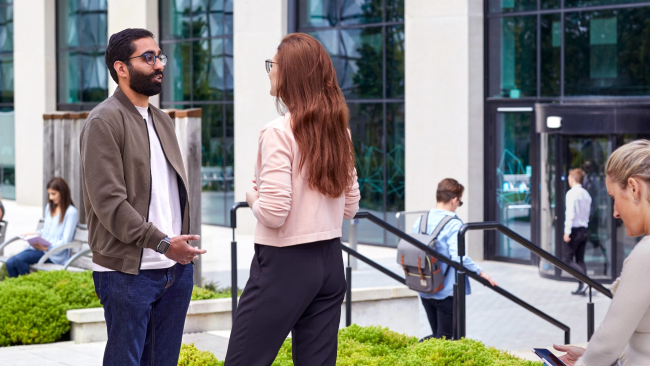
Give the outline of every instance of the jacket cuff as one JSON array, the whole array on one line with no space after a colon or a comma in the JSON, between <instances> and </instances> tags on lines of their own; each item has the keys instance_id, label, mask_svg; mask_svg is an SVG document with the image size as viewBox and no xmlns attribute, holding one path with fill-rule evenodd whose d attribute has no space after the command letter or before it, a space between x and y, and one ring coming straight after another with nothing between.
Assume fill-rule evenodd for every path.
<instances>
[{"instance_id":1,"label":"jacket cuff","mask_svg":"<svg viewBox=\"0 0 650 366\"><path fill-rule=\"evenodd\" d=\"M155 230L151 235L145 245L145 247L151 249L156 250L160 241L164 239L167 235L157 229L155 229Z\"/></svg>"}]
</instances>

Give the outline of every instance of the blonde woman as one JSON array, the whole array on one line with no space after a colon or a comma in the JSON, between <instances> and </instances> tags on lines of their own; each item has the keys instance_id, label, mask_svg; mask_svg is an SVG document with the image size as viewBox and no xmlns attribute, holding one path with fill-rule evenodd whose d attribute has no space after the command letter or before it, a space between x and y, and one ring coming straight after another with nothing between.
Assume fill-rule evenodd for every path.
<instances>
[{"instance_id":1,"label":"blonde woman","mask_svg":"<svg viewBox=\"0 0 650 366\"><path fill-rule=\"evenodd\" d=\"M593 336L586 349L572 346L554 346L557 350L568 353L560 358L568 365L606 366L615 365L650 365L650 271L650 239L647 235L635 247L625 261L621 275L612 286L614 296L605 318ZM621 219L624 223L627 236L636 237L650 234L650 140L639 140L627 144L616 150L609 159L606 168L606 182L608 193L614 200L614 217Z\"/></svg>"}]
</instances>

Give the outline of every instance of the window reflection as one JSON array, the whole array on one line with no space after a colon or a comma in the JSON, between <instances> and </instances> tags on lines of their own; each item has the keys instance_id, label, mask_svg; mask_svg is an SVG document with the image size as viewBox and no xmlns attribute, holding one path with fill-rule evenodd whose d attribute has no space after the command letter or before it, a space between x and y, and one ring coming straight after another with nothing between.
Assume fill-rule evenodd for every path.
<instances>
[{"instance_id":1,"label":"window reflection","mask_svg":"<svg viewBox=\"0 0 650 366\"><path fill-rule=\"evenodd\" d=\"M107 29L107 0L57 0L57 68L58 110L88 110L108 97L108 76L104 60L104 54L108 40Z\"/></svg>"},{"instance_id":2,"label":"window reflection","mask_svg":"<svg viewBox=\"0 0 650 366\"><path fill-rule=\"evenodd\" d=\"M566 15L565 26L566 57L565 95L650 95L650 46L647 42L650 26L647 20L650 16L650 8L632 8L603 11L570 13Z\"/></svg>"},{"instance_id":3,"label":"window reflection","mask_svg":"<svg viewBox=\"0 0 650 366\"><path fill-rule=\"evenodd\" d=\"M489 28L490 96L495 97L516 98L532 96L537 96L537 80L536 29L537 17L533 16L523 17L504 17L490 19Z\"/></svg>"},{"instance_id":4,"label":"window reflection","mask_svg":"<svg viewBox=\"0 0 650 366\"><path fill-rule=\"evenodd\" d=\"M15 147L14 100L14 68L13 45L13 7L11 2L4 2L0 1L0 198L9 199L15 199Z\"/></svg>"},{"instance_id":5,"label":"window reflection","mask_svg":"<svg viewBox=\"0 0 650 366\"><path fill-rule=\"evenodd\" d=\"M229 225L229 211L234 201L234 124L233 101L234 97L233 20L233 0L172 0L160 1L161 17L161 48L170 59L165 71L161 105L166 108L202 108L202 219L204 224L221 225Z\"/></svg>"},{"instance_id":6,"label":"window reflection","mask_svg":"<svg viewBox=\"0 0 650 366\"><path fill-rule=\"evenodd\" d=\"M497 117L497 187L496 191L497 211L497 216L500 222L525 238L531 241L531 189L532 167L530 159L530 148L532 121L532 113L499 113ZM526 260L530 260L530 251L503 235L497 235L497 256Z\"/></svg>"}]
</instances>

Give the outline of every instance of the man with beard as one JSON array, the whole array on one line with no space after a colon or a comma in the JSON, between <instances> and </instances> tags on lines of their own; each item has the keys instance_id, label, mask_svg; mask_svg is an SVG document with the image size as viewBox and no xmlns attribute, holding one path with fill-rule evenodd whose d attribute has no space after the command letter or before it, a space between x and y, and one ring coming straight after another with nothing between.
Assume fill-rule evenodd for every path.
<instances>
[{"instance_id":1,"label":"man with beard","mask_svg":"<svg viewBox=\"0 0 650 366\"><path fill-rule=\"evenodd\" d=\"M104 308L108 339L104 355L103 365L177 365L184 324L193 286L193 260L205 252L189 245L188 241L199 240L198 236L190 234L188 187L181 154L170 117L149 103L149 97L161 92L164 66L167 60L147 29L127 29L111 36L105 55L105 61L111 76L119 86L113 95L92 110L81 133L80 146L84 200L89 230L89 244L93 254L93 276L96 293Z\"/></svg>"}]
</instances>

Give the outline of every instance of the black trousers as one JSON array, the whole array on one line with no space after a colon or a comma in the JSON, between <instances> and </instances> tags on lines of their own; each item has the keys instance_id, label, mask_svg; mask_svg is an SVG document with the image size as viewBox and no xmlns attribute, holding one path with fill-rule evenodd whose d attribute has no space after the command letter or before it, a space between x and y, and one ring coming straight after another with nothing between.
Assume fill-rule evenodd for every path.
<instances>
[{"instance_id":1,"label":"black trousers","mask_svg":"<svg viewBox=\"0 0 650 366\"><path fill-rule=\"evenodd\" d=\"M267 366L272 364L280 347L291 331L292 337L293 362L296 366L335 365L337 353L337 337L341 314L341 306L347 287L344 271L340 238L286 247L275 247L256 244L254 257L251 266L250 277L241 296L230 338L225 362L226 366Z\"/></svg>"},{"instance_id":2,"label":"black trousers","mask_svg":"<svg viewBox=\"0 0 650 366\"><path fill-rule=\"evenodd\" d=\"M453 296L450 296L442 300L420 298L426 312L428 320L432 330L432 334L424 339L433 338L440 338L444 337L447 339L452 339L453 331Z\"/></svg>"},{"instance_id":3,"label":"black trousers","mask_svg":"<svg viewBox=\"0 0 650 366\"><path fill-rule=\"evenodd\" d=\"M586 265L584 261L586 246L589 236L588 229L583 227L578 228L572 228L569 243L564 242L563 253L563 261L581 273L586 274Z\"/></svg>"}]
</instances>

